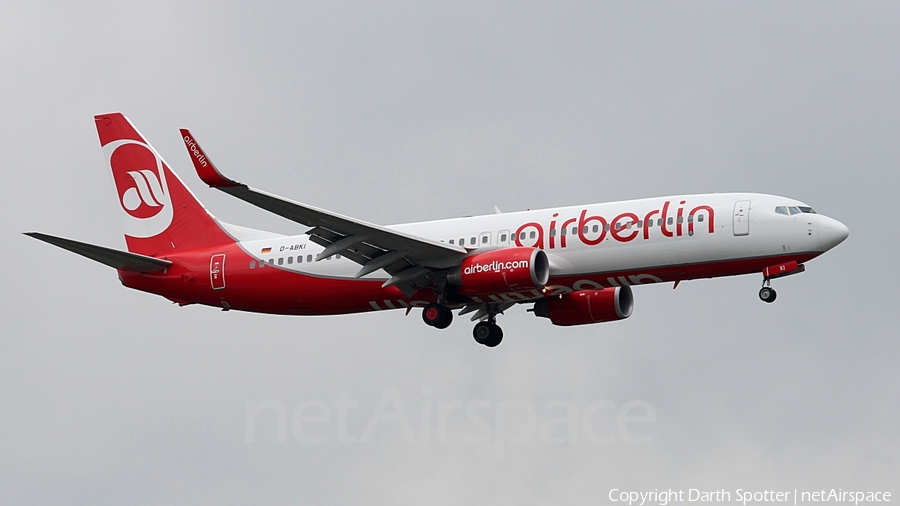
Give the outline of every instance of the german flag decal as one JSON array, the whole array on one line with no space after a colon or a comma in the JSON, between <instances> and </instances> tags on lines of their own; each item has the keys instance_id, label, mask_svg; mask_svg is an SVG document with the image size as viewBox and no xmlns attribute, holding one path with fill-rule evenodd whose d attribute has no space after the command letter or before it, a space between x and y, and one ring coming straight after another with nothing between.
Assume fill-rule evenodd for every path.
<instances>
[{"instance_id":1,"label":"german flag decal","mask_svg":"<svg viewBox=\"0 0 900 506\"><path fill-rule=\"evenodd\" d=\"M268 248L264 248L261 250L261 254L267 254L271 253L272 248L270 247L266 247Z\"/></svg>"}]
</instances>

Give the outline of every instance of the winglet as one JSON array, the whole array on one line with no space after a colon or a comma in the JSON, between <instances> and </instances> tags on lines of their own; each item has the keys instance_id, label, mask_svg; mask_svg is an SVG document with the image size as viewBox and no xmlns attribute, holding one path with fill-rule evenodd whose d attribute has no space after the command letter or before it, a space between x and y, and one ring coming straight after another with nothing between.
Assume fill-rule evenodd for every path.
<instances>
[{"instance_id":1,"label":"winglet","mask_svg":"<svg viewBox=\"0 0 900 506\"><path fill-rule=\"evenodd\" d=\"M186 129L179 129L182 135L182 139L191 157L192 162L197 173L201 180L209 186L214 188L242 186L242 184L229 179L223 176L216 168L206 155L191 133Z\"/></svg>"}]
</instances>

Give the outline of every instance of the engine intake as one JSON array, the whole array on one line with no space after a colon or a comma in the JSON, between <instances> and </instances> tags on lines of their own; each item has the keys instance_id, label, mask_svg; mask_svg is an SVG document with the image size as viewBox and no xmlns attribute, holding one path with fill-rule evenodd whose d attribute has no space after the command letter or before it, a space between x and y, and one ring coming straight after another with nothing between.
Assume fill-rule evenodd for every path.
<instances>
[{"instance_id":1,"label":"engine intake","mask_svg":"<svg viewBox=\"0 0 900 506\"><path fill-rule=\"evenodd\" d=\"M597 323L620 320L627 318L632 314L634 304L633 293L628 285L619 287L594 290L582 290L542 299L535 303L534 312L536 316L549 318L554 325L563 326L570 326Z\"/></svg>"},{"instance_id":2,"label":"engine intake","mask_svg":"<svg viewBox=\"0 0 900 506\"><path fill-rule=\"evenodd\" d=\"M466 295L484 295L543 288L549 280L549 261L545 252L539 248L517 247L510 247L472 255L464 259L458 269L448 274L448 282L459 287L459 292Z\"/></svg>"}]
</instances>

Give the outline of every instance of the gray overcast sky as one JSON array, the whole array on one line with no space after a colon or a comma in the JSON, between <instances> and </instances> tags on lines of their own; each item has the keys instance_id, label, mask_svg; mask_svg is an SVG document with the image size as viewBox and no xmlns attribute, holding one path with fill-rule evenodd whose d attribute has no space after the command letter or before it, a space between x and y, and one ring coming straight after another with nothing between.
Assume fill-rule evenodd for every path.
<instances>
[{"instance_id":1,"label":"gray overcast sky","mask_svg":"<svg viewBox=\"0 0 900 506\"><path fill-rule=\"evenodd\" d=\"M0 147L4 183L0 192L0 503L7 504L590 504L605 503L609 489L702 488L888 490L900 495L900 383L896 312L900 113L900 6L895 2L640 2L528 5L517 3L159 2L4 2L0 6ZM633 318L605 325L558 329L517 307L501 318L507 339L493 351L475 344L465 319L440 333L399 312L333 317L288 318L179 306L120 286L113 270L20 235L32 229L123 249L124 245L113 192L91 116L112 110L127 114L212 212L225 221L294 234L297 226L205 188L193 175L177 129L189 127L221 169L254 187L382 224L492 212L692 192L754 191L795 197L850 226L849 241L809 264L807 273L775 282L780 298L770 306L757 300L757 275L637 288ZM248 403L273 400L289 412L308 400L332 405L343 397L358 402L346 430L360 437L382 397L402 403L417 437L406 443L400 422L384 421L366 443L341 444L335 409L330 422L301 426L326 443L279 442L274 409L260 413L252 442L246 442ZM497 433L528 434L527 410L499 409L515 401L534 407L538 426L564 413L552 401L570 402L581 415L599 400L616 404L596 411L591 430L614 441L593 443L579 427L576 441L547 442L539 434L497 447ZM626 426L651 442L635 445L618 429L616 415L631 400L653 407L656 421ZM492 436L459 411L447 417L447 441L436 441L438 403L470 403Z\"/></svg>"}]
</instances>

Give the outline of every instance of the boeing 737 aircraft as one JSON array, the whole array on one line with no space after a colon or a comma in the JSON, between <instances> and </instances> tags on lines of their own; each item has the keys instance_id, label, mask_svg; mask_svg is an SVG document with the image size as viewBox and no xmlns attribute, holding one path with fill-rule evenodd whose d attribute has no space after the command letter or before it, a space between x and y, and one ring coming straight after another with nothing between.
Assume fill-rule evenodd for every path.
<instances>
[{"instance_id":1,"label":"boeing 737 aircraft","mask_svg":"<svg viewBox=\"0 0 900 506\"><path fill-rule=\"evenodd\" d=\"M112 173L124 226L127 252L37 233L26 234L115 268L123 285L162 296L180 305L200 304L233 310L292 315L328 315L395 309L420 308L425 324L442 330L450 325L456 309L459 316L471 313L476 341L492 348L500 343L504 334L496 322L497 315L517 304L529 304L533 313L563 327L620 320L631 316L634 302L631 286L753 273L762 274L761 300L773 303L776 295L770 280L805 271L805 263L841 243L848 235L848 227L799 201L774 195L743 193L685 195L497 214L387 226L377 225L263 192L222 176L188 130L180 132L197 174L209 186L309 228L303 235L288 236L222 223L210 214L124 115L115 112L94 117L100 143Z\"/></svg>"}]
</instances>

